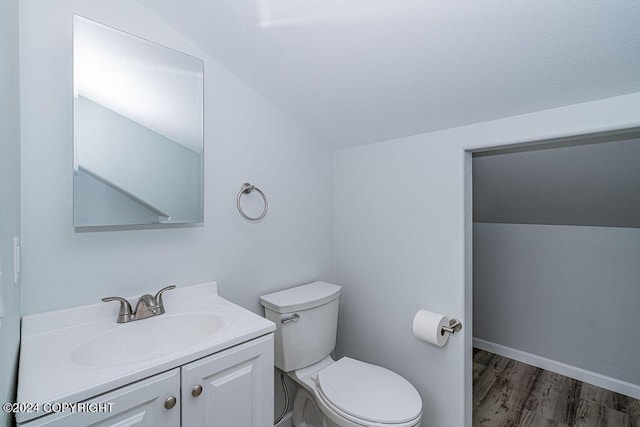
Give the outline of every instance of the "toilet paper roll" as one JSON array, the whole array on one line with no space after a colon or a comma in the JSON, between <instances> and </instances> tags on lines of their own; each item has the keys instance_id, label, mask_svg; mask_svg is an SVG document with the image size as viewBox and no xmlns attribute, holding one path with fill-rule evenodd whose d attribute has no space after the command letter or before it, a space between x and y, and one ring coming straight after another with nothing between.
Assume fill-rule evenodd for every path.
<instances>
[{"instance_id":1,"label":"toilet paper roll","mask_svg":"<svg viewBox=\"0 0 640 427\"><path fill-rule=\"evenodd\" d=\"M419 310L414 317L413 326L413 334L418 338L435 345L441 347L445 345L448 339L450 334L446 332L443 333L442 326L449 326L449 320L446 316L426 310Z\"/></svg>"}]
</instances>

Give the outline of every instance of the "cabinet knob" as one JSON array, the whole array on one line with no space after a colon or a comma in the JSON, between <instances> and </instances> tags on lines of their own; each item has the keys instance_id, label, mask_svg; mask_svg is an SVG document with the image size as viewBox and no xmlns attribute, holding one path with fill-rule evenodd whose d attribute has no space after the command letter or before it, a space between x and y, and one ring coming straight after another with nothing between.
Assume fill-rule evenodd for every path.
<instances>
[{"instance_id":1,"label":"cabinet knob","mask_svg":"<svg viewBox=\"0 0 640 427\"><path fill-rule=\"evenodd\" d=\"M177 401L177 400L175 396L170 396L170 397L166 399L164 403L164 407L167 409L171 409L176 405Z\"/></svg>"},{"instance_id":2,"label":"cabinet knob","mask_svg":"<svg viewBox=\"0 0 640 427\"><path fill-rule=\"evenodd\" d=\"M191 394L193 395L191 396L197 397L202 393L203 389L201 385L196 385L192 390Z\"/></svg>"}]
</instances>

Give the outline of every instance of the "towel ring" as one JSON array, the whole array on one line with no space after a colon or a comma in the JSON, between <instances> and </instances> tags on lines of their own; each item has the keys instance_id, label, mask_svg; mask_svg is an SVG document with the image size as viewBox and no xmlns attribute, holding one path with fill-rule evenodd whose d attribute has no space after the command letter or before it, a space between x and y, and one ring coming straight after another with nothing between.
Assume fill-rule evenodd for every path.
<instances>
[{"instance_id":1,"label":"towel ring","mask_svg":"<svg viewBox=\"0 0 640 427\"><path fill-rule=\"evenodd\" d=\"M237 197L237 207L239 212L243 217L249 221L255 222L259 221L264 218L268 210L268 201L264 193L257 187L249 183L243 183ZM247 215L243 210L241 206L241 198L243 194L250 194L253 190L257 191L262 197L264 202L264 209L260 215L256 217L252 217Z\"/></svg>"}]
</instances>

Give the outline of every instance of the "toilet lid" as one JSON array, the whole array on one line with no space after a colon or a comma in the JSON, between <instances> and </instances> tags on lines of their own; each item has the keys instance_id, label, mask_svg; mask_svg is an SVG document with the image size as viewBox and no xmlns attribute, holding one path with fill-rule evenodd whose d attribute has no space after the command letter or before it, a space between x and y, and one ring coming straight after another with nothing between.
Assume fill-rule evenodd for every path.
<instances>
[{"instance_id":1,"label":"toilet lid","mask_svg":"<svg viewBox=\"0 0 640 427\"><path fill-rule=\"evenodd\" d=\"M422 400L415 388L405 379L396 373L380 367L345 357L318 372L316 381L320 393L324 399L340 410L352 416L363 420L380 423L400 423L412 421L420 416L422 408Z\"/></svg>"}]
</instances>

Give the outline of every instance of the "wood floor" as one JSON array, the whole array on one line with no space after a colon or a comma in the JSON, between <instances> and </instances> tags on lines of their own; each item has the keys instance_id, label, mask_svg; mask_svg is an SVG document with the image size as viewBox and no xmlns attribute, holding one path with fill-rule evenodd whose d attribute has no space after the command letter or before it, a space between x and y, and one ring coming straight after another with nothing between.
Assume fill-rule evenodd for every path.
<instances>
[{"instance_id":1,"label":"wood floor","mask_svg":"<svg viewBox=\"0 0 640 427\"><path fill-rule=\"evenodd\" d=\"M494 427L513 426L534 427L640 427L640 401L632 398L519 362L474 348L473 385L473 426Z\"/></svg>"}]
</instances>

